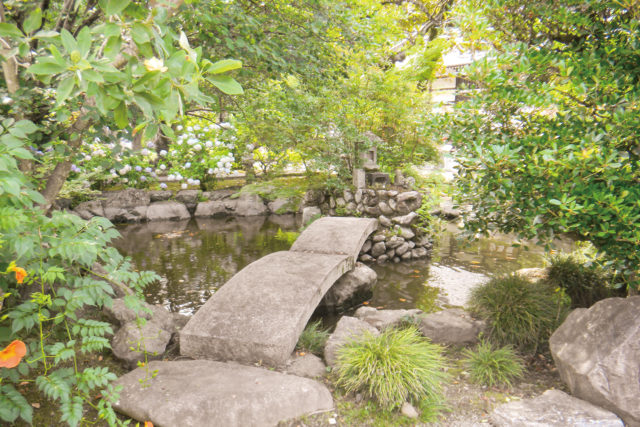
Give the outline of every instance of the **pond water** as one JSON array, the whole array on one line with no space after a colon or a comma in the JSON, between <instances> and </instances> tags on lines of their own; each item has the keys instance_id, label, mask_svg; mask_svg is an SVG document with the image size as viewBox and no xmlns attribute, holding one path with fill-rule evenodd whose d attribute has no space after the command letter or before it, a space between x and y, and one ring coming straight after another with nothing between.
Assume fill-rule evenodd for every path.
<instances>
[{"instance_id":1,"label":"pond water","mask_svg":"<svg viewBox=\"0 0 640 427\"><path fill-rule=\"evenodd\" d=\"M178 222L155 222L119 226L122 237L114 243L122 254L130 257L138 270L154 270L162 279L147 287L145 292L148 303L165 305L170 311L191 315L237 272L250 263L270 253L288 249L297 237L301 225L299 217L291 215L276 215L268 217L201 219ZM420 308L428 312L435 307L460 306L465 304L470 288L487 280L490 275L512 272L520 268L541 266L544 249L532 245L528 251L511 245L512 240L505 236L479 240L467 246L457 238L458 228L450 223L437 237L432 258L396 264L371 265L378 275L378 282L368 305L383 308Z\"/></svg>"}]
</instances>

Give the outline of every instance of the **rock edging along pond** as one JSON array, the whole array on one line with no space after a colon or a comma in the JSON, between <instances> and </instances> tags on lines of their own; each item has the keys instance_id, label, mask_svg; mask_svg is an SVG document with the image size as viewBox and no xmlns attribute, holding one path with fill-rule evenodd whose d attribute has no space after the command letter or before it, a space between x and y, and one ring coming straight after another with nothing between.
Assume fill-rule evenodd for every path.
<instances>
[{"instance_id":1,"label":"rock edging along pond","mask_svg":"<svg viewBox=\"0 0 640 427\"><path fill-rule=\"evenodd\" d=\"M80 203L72 211L84 219L101 216L115 223L158 221L175 221L196 218L212 218L230 216L244 217L303 212L303 217L311 218L325 214L333 215L342 214L378 218L379 230L366 242L360 256L361 261L382 263L388 261L398 262L428 257L431 253L432 241L417 224L419 217L417 211L422 203L422 194L416 191L376 190L372 189L346 190L339 197L317 190L311 190L306 193L301 204L291 200L279 199L269 202L256 194L226 190L203 192L197 190L167 191L151 191L136 189L127 189L120 191L105 192L100 199Z\"/></svg>"}]
</instances>

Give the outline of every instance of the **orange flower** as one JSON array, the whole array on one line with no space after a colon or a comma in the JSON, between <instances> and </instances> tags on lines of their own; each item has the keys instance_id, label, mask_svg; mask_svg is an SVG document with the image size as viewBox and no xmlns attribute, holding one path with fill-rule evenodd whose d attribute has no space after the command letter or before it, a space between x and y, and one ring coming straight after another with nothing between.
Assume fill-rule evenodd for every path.
<instances>
[{"instance_id":1,"label":"orange flower","mask_svg":"<svg viewBox=\"0 0 640 427\"><path fill-rule=\"evenodd\" d=\"M23 357L26 355L26 347L23 341L18 340L14 340L4 349L0 353L0 367L12 368L18 365Z\"/></svg>"},{"instance_id":2,"label":"orange flower","mask_svg":"<svg viewBox=\"0 0 640 427\"><path fill-rule=\"evenodd\" d=\"M15 272L15 277L18 284L24 283L23 282L24 278L28 275L27 274L26 270L20 267L13 266L9 268L9 271L11 271Z\"/></svg>"},{"instance_id":3,"label":"orange flower","mask_svg":"<svg viewBox=\"0 0 640 427\"><path fill-rule=\"evenodd\" d=\"M152 422L149 421L145 421L144 426L145 427L154 427Z\"/></svg>"}]
</instances>

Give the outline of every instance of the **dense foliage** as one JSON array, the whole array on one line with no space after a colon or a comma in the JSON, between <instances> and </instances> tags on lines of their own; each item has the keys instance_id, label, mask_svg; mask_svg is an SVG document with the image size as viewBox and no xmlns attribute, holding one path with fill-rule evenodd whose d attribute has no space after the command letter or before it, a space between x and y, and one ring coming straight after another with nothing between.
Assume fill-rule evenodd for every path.
<instances>
[{"instance_id":1,"label":"dense foliage","mask_svg":"<svg viewBox=\"0 0 640 427\"><path fill-rule=\"evenodd\" d=\"M447 130L459 153L461 202L472 204L475 215L467 219L467 227L474 232L497 229L548 242L561 233L591 241L605 256L605 260L636 286L640 267L640 229L636 226L640 216L640 149L638 142L640 123L640 7L635 1L531 1L493 0L482 4L473 2L464 11L474 13L475 23L464 28L468 40L482 40L493 47L488 56L471 67L468 74L474 89L453 117L453 126Z\"/></svg>"}]
</instances>

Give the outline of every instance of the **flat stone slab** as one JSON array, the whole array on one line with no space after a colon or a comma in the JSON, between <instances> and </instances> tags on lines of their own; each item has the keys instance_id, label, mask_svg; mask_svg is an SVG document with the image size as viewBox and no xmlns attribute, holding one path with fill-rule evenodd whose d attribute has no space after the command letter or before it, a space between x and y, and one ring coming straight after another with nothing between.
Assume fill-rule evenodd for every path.
<instances>
[{"instance_id":1,"label":"flat stone slab","mask_svg":"<svg viewBox=\"0 0 640 427\"><path fill-rule=\"evenodd\" d=\"M124 386L114 406L116 410L142 422L151 421L156 427L193 426L274 426L279 422L319 411L332 410L333 402L330 392L323 384L312 380L258 368L204 360L188 361L151 362L148 367L150 372L158 371L154 378L146 378L148 372L142 367L120 377L114 384Z\"/></svg>"},{"instance_id":2,"label":"flat stone slab","mask_svg":"<svg viewBox=\"0 0 640 427\"><path fill-rule=\"evenodd\" d=\"M306 252L326 254L341 254L350 256L355 263L361 248L369 235L377 229L377 219L369 218L335 217L324 217L313 222L297 239L291 247L290 251L299 252Z\"/></svg>"},{"instance_id":3,"label":"flat stone slab","mask_svg":"<svg viewBox=\"0 0 640 427\"><path fill-rule=\"evenodd\" d=\"M558 390L548 390L541 395L535 398L518 401L514 401L498 406L490 416L491 423L497 427L530 427L553 426L561 427L572 426L617 427L624 427L623 422L613 413L582 400L578 399Z\"/></svg>"},{"instance_id":4,"label":"flat stone slab","mask_svg":"<svg viewBox=\"0 0 640 427\"><path fill-rule=\"evenodd\" d=\"M271 366L283 366L294 349L298 339L313 312L328 289L345 273L354 267L353 259L347 255L325 254L284 251L270 254L249 265L239 272L207 301L196 313L180 333L180 354L197 359L208 359L226 361L231 360L246 364L259 363Z\"/></svg>"}]
</instances>

